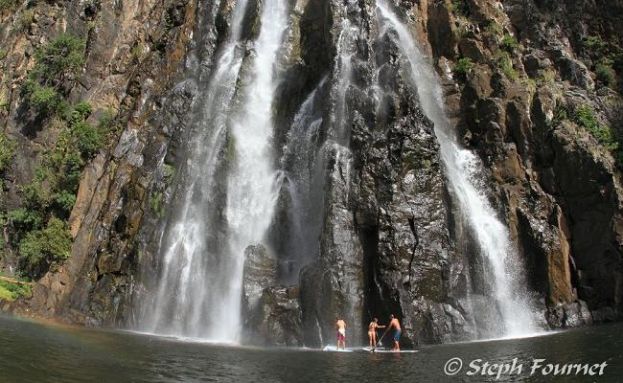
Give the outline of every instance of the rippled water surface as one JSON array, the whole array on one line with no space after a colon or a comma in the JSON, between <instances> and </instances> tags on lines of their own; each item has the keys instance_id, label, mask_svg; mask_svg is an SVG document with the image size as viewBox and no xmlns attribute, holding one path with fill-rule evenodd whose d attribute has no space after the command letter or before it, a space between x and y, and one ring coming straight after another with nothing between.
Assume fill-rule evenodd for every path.
<instances>
[{"instance_id":1,"label":"rippled water surface","mask_svg":"<svg viewBox=\"0 0 623 383\"><path fill-rule=\"evenodd\" d=\"M317 350L291 349L261 349L234 347L197 342L190 342L125 332L58 327L4 317L0 317L0 382L255 382L432 382L495 381L496 376L466 375L475 370L468 365L473 361L480 367L485 363L512 363L516 357L516 366L523 365L522 372L501 374L499 381L623 382L623 324L617 324L570 331L530 338L421 347L418 352L401 354L357 352L325 352ZM602 376L543 376L541 369L536 370L534 375L530 375L533 358L547 359L542 364L588 363L592 365L607 362ZM446 376L444 367L450 358L461 358L464 367L454 376Z\"/></svg>"}]
</instances>

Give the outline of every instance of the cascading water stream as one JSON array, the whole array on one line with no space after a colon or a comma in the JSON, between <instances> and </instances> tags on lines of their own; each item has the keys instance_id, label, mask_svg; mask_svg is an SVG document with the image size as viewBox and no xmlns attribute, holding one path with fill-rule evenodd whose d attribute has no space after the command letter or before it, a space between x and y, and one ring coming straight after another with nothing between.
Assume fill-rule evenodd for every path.
<instances>
[{"instance_id":1,"label":"cascading water stream","mask_svg":"<svg viewBox=\"0 0 623 383\"><path fill-rule=\"evenodd\" d=\"M197 137L194 142L186 169L187 177L181 212L173 218L166 230L160 249L163 259L162 269L154 301L146 301L141 323L142 329L150 332L201 337L210 337L209 327L217 321L211 317L210 307L219 301L219 289L213 290L209 297L205 295L209 287L207 281L197 274L207 273L207 266L219 258L218 254L208 253L206 233L214 230L211 220L207 219L213 211L213 201L214 179L219 160L217 156L224 144L226 135L226 111L234 95L235 85L243 56L239 41L243 17L246 7L246 0L242 0L236 4L232 17L232 29L230 37L221 52L203 99L197 112ZM201 323L196 318L205 315Z\"/></svg>"},{"instance_id":2,"label":"cascading water stream","mask_svg":"<svg viewBox=\"0 0 623 383\"><path fill-rule=\"evenodd\" d=\"M392 30L397 34L397 42L409 65L410 79L416 88L423 111L428 118L433 121L441 152L441 157L452 193L484 257L490 264L493 294L502 322L500 327L490 322L498 336L520 336L535 332L535 320L527 298L526 290L519 280L523 273L523 268L517 258L507 228L497 217L484 192L477 187L477 178L481 165L478 158L468 150L461 148L456 141L452 127L445 114L442 90L437 76L432 66L421 52L408 29L382 1L378 1L377 6L380 13L380 22L385 31Z\"/></svg>"},{"instance_id":3,"label":"cascading water stream","mask_svg":"<svg viewBox=\"0 0 623 383\"><path fill-rule=\"evenodd\" d=\"M292 205L288 210L288 251L287 258L282 261L281 280L287 284L298 283L299 273L302 267L316 259L318 252L318 240L323 211L319 207L323 205L324 191L324 169L317 161L317 152L320 130L323 120L317 109L316 102L318 91L322 89L326 81L326 76L304 101L295 116L288 132L281 165L285 172L287 192Z\"/></svg>"},{"instance_id":4,"label":"cascading water stream","mask_svg":"<svg viewBox=\"0 0 623 383\"><path fill-rule=\"evenodd\" d=\"M232 28L227 41L223 46L207 87L201 94L195 117L196 133L186 166L186 180L179 211L173 213L162 240L160 251L163 260L155 299L143 302L141 330L157 333L209 339L215 341L238 341L240 329L240 306L244 250L247 246L261 241L271 220L278 184L278 173L272 169L273 157L270 143L273 127L271 108L278 80L273 69L286 26L286 6L284 0L266 0L262 5L261 28L251 56L244 58L248 43L240 38L248 0L238 0L235 5L231 19ZM222 201L216 200L217 190L220 181L219 171L227 166L227 192L225 212L227 228L222 228ZM225 166L223 156L226 144L234 148L235 153ZM241 74L242 60L250 60L250 68L247 73ZM236 98L241 99L242 111L231 108ZM247 80L241 90L236 87L242 74Z\"/></svg>"},{"instance_id":5,"label":"cascading water stream","mask_svg":"<svg viewBox=\"0 0 623 383\"><path fill-rule=\"evenodd\" d=\"M245 94L241 99L244 110L233 118L231 124L235 150L234 167L229 175L227 194L227 220L229 224L229 249L234 265L230 276L226 307L218 307L222 314L221 320L236 329L240 328L240 311L244 258L244 250L248 246L262 241L272 219L275 205L283 176L273 168L273 152L272 145L273 127L272 106L278 81L274 69L284 33L287 27L287 13L286 2L282 0L266 0L263 4L260 33L254 47L253 68L250 73L249 86L245 88Z\"/></svg>"}]
</instances>

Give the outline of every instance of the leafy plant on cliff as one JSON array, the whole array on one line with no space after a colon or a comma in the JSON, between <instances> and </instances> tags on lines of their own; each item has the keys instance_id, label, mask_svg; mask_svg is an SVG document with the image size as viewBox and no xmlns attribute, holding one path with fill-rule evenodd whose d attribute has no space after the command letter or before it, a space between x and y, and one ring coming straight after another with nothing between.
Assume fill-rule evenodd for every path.
<instances>
[{"instance_id":1,"label":"leafy plant on cliff","mask_svg":"<svg viewBox=\"0 0 623 383\"><path fill-rule=\"evenodd\" d=\"M611 87L609 88L614 88L616 84L616 73L612 67L608 62L603 62L596 65L595 70L596 75L598 80L606 86Z\"/></svg>"},{"instance_id":2,"label":"leafy plant on cliff","mask_svg":"<svg viewBox=\"0 0 623 383\"><path fill-rule=\"evenodd\" d=\"M610 150L619 168L623 168L623 146L621 142L621 137L614 133L610 127L599 122L593 109L587 105L583 105L576 108L574 115L574 121L579 125L583 127L591 133L591 134L601 145Z\"/></svg>"},{"instance_id":3,"label":"leafy plant on cliff","mask_svg":"<svg viewBox=\"0 0 623 383\"><path fill-rule=\"evenodd\" d=\"M599 82L612 89L616 90L617 74L623 72L623 50L615 38L608 41L603 40L601 36L595 35L585 37L581 42L585 58L590 58L590 61L586 62L587 65L594 65L593 69Z\"/></svg>"},{"instance_id":4,"label":"leafy plant on cliff","mask_svg":"<svg viewBox=\"0 0 623 383\"><path fill-rule=\"evenodd\" d=\"M27 232L41 228L43 220L39 212L35 210L22 207L11 211L7 215L7 220L13 229L14 234L18 234L13 238L18 242Z\"/></svg>"},{"instance_id":5,"label":"leafy plant on cliff","mask_svg":"<svg viewBox=\"0 0 623 383\"><path fill-rule=\"evenodd\" d=\"M514 67L512 59L508 53L509 52L501 52L496 55L496 63L502 72L509 80L514 81L519 77Z\"/></svg>"},{"instance_id":6,"label":"leafy plant on cliff","mask_svg":"<svg viewBox=\"0 0 623 383\"><path fill-rule=\"evenodd\" d=\"M582 42L583 47L587 50L590 51L601 53L602 50L606 48L607 44L602 40L600 36L596 36L595 35L591 36L588 36L583 39Z\"/></svg>"},{"instance_id":7,"label":"leafy plant on cliff","mask_svg":"<svg viewBox=\"0 0 623 383\"><path fill-rule=\"evenodd\" d=\"M515 38L515 37L507 33L508 34L505 34L500 45L502 49L510 53L512 53L517 50L520 46L518 42Z\"/></svg>"},{"instance_id":8,"label":"leafy plant on cliff","mask_svg":"<svg viewBox=\"0 0 623 383\"><path fill-rule=\"evenodd\" d=\"M12 161L14 155L15 147L15 142L9 139L4 133L0 133L0 175L5 171Z\"/></svg>"},{"instance_id":9,"label":"leafy plant on cliff","mask_svg":"<svg viewBox=\"0 0 623 383\"><path fill-rule=\"evenodd\" d=\"M489 20L485 21L485 32L495 37L503 34L503 29L498 23L493 20Z\"/></svg>"},{"instance_id":10,"label":"leafy plant on cliff","mask_svg":"<svg viewBox=\"0 0 623 383\"><path fill-rule=\"evenodd\" d=\"M454 68L454 73L458 76L464 78L468 75L467 74L471 72L474 66L474 65L470 58L466 57L463 57L458 60Z\"/></svg>"},{"instance_id":11,"label":"leafy plant on cliff","mask_svg":"<svg viewBox=\"0 0 623 383\"><path fill-rule=\"evenodd\" d=\"M23 93L27 98L28 105L32 109L39 115L44 116L50 116L61 110L63 99L53 87L43 86L33 81L28 80L23 87Z\"/></svg>"},{"instance_id":12,"label":"leafy plant on cliff","mask_svg":"<svg viewBox=\"0 0 623 383\"><path fill-rule=\"evenodd\" d=\"M105 131L86 122L92 111L91 106L85 102L79 102L54 120L59 131L56 143L43 154L41 164L36 170L32 181L22 186L21 191L23 206L11 212L8 217L12 230L14 244L18 245L20 268L23 274L35 278L40 277L52 265L60 262L68 256L71 245L71 240L64 220L68 218L75 203L81 173L86 163L102 145ZM43 222L48 223L43 229Z\"/></svg>"},{"instance_id":13,"label":"leafy plant on cliff","mask_svg":"<svg viewBox=\"0 0 623 383\"><path fill-rule=\"evenodd\" d=\"M617 150L619 146L609 126L601 124L597 118L593 109L587 105L582 105L577 107L574 114L574 120L576 123L584 128L605 147L610 150Z\"/></svg>"},{"instance_id":14,"label":"leafy plant on cliff","mask_svg":"<svg viewBox=\"0 0 623 383\"><path fill-rule=\"evenodd\" d=\"M467 16L469 13L469 6L465 0L452 0L451 4L450 11L460 16Z\"/></svg>"},{"instance_id":15,"label":"leafy plant on cliff","mask_svg":"<svg viewBox=\"0 0 623 383\"><path fill-rule=\"evenodd\" d=\"M66 102L64 98L73 84L75 77L84 64L85 41L74 36L63 34L36 51L35 56L35 65L28 75L28 79L22 88L22 94L29 107L40 116L46 117L63 112L66 108Z\"/></svg>"},{"instance_id":16,"label":"leafy plant on cliff","mask_svg":"<svg viewBox=\"0 0 623 383\"><path fill-rule=\"evenodd\" d=\"M151 210L155 213L157 217L161 218L164 214L164 211L163 196L161 192L153 192L149 200Z\"/></svg>"},{"instance_id":17,"label":"leafy plant on cliff","mask_svg":"<svg viewBox=\"0 0 623 383\"><path fill-rule=\"evenodd\" d=\"M0 12L2 11L14 9L19 4L19 0L0 0Z\"/></svg>"},{"instance_id":18,"label":"leafy plant on cliff","mask_svg":"<svg viewBox=\"0 0 623 383\"><path fill-rule=\"evenodd\" d=\"M20 269L24 271L29 275L38 278L48 269L51 264L61 261L69 257L72 243L72 238L66 223L58 218L52 217L43 230L36 230L28 233L19 245L20 265Z\"/></svg>"},{"instance_id":19,"label":"leafy plant on cliff","mask_svg":"<svg viewBox=\"0 0 623 383\"><path fill-rule=\"evenodd\" d=\"M85 40L64 33L36 51L34 65L21 89L25 107L35 115L38 126L45 124L47 130L54 132L55 142L47 143L31 181L20 188L22 205L8 213L6 219L11 239L10 244L18 254L20 271L23 276L39 278L52 266L57 265L70 255L72 239L66 222L75 203L82 171L117 127L114 113L107 111L101 113L96 126L89 122L93 110L89 103L82 101L71 104L67 97L74 84L77 75L84 65Z\"/></svg>"},{"instance_id":20,"label":"leafy plant on cliff","mask_svg":"<svg viewBox=\"0 0 623 383\"><path fill-rule=\"evenodd\" d=\"M26 296L27 297L32 295L31 285L29 283L17 281L12 279L9 279L4 277L0 277L0 299L9 301L13 301L18 298L22 296Z\"/></svg>"},{"instance_id":21,"label":"leafy plant on cliff","mask_svg":"<svg viewBox=\"0 0 623 383\"><path fill-rule=\"evenodd\" d=\"M37 50L35 54L36 65L30 73L31 79L39 81L42 85L58 87L62 85L67 81L73 80L74 77L83 66L85 61L84 56L85 44L84 40L68 34L64 34L59 36L40 49Z\"/></svg>"},{"instance_id":22,"label":"leafy plant on cliff","mask_svg":"<svg viewBox=\"0 0 623 383\"><path fill-rule=\"evenodd\" d=\"M17 19L16 21L15 28L19 31L26 31L35 20L35 17L34 10L30 9L25 9L20 15Z\"/></svg>"}]
</instances>

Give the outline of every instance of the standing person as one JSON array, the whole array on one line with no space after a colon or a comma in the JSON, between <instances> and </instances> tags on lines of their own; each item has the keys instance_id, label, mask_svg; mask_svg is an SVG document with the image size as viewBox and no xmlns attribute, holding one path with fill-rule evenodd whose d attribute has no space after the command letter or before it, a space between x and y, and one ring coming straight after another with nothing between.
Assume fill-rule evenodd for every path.
<instances>
[{"instance_id":1,"label":"standing person","mask_svg":"<svg viewBox=\"0 0 623 383\"><path fill-rule=\"evenodd\" d=\"M400 340L401 332L401 327L398 319L392 314L391 316L390 314L390 322L388 326L391 330L392 327L394 330L394 344L392 348L393 351L400 351L399 340Z\"/></svg>"},{"instance_id":2,"label":"standing person","mask_svg":"<svg viewBox=\"0 0 623 383\"><path fill-rule=\"evenodd\" d=\"M370 322L368 332L369 342L369 346L373 348L375 348L377 343L377 329L387 327L378 324L378 318L374 318L372 322Z\"/></svg>"},{"instance_id":3,"label":"standing person","mask_svg":"<svg viewBox=\"0 0 623 383\"><path fill-rule=\"evenodd\" d=\"M344 320L338 317L336 322L337 334L337 349L339 350L341 344L342 349L345 350L346 324Z\"/></svg>"}]
</instances>

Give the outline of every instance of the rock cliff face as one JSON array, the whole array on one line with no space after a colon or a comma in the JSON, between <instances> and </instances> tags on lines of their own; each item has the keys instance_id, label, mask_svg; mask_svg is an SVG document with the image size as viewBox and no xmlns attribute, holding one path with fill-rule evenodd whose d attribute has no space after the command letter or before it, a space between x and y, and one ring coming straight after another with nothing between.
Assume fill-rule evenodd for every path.
<instances>
[{"instance_id":1,"label":"rock cliff face","mask_svg":"<svg viewBox=\"0 0 623 383\"><path fill-rule=\"evenodd\" d=\"M456 65L467 58L474 64L458 87L448 91L449 108L454 112L464 141L479 153L490 171L490 178L494 185L494 197L525 259L531 287L545 297L550 325L572 325L579 312L583 322L613 319L619 315L618 265L620 261L620 151L621 123L619 110L621 103L617 81L621 60L621 35L613 23L613 15L621 16L621 2L574 2L564 5L554 2L503 2L467 1L462 8L453 7L447 16L453 21L442 27L430 16L428 30L440 40L449 32L455 37L441 50L432 46L441 69L451 60ZM447 5L436 4L435 12L446 12ZM578 300L585 301L592 314L592 320L583 304L574 304ZM449 88L453 87L450 78L446 78Z\"/></svg>"},{"instance_id":2,"label":"rock cliff face","mask_svg":"<svg viewBox=\"0 0 623 383\"><path fill-rule=\"evenodd\" d=\"M243 312L246 340L261 344L320 346L333 341L335 316L345 317L354 343L362 342L368 320L376 316L383 322L392 312L404 322L404 343L463 340L480 335L469 301L470 293L484 293L481 259L452 202L431 120L423 114L416 90L406 78L408 69L398 47L395 32L381 29L374 0L346 1L291 0L286 45L277 69L283 74L274 105L276 166L290 176L281 193L265 246L253 244L246 251ZM447 110L463 143L483 160L490 199L509 228L527 272L527 282L546 326L567 327L620 319L622 311L621 266L622 237L620 168L623 164L623 132L620 90L623 61L623 37L617 24L623 16L623 3L619 1L447 0L387 1L429 54L442 80ZM27 124L20 112L25 96L21 90L36 60L35 51L63 32L85 39L85 62L65 96L70 102L88 101L94 111L87 120L94 124L106 110L113 110L114 129L83 168L71 213L66 219L73 241L69 258L52 262L42 277L33 282L33 298L3 304L3 309L26 315L40 315L88 325L137 326L137 301L153 292L162 264L158 250L168 219L175 214L174 208L188 147L195 134L187 118L213 70L216 53L230 32L234 1L107 2L101 1L16 4L0 8L1 35L0 118L2 133L16 144L10 165L0 171L3 180L0 207L4 236L0 264L5 273L17 275L23 256L13 211L27 205L23 186L30 183L50 146L58 146L58 129L50 118ZM262 1L249 1L242 32L250 44L257 36ZM297 124L315 128L307 137L297 136ZM291 185L302 185L302 192L292 193Z\"/></svg>"},{"instance_id":3,"label":"rock cliff face","mask_svg":"<svg viewBox=\"0 0 623 383\"><path fill-rule=\"evenodd\" d=\"M35 169L44 162L43 155L57 143L58 132L49 120L41 121L32 134L19 113L24 101L20 90L34 61L35 52L58 35L68 34L86 41L84 66L67 95L68 100L87 100L94 110L93 117L111 110L115 127L107 144L86 166L82 173L74 205L68 220L73 240L70 257L62 264L54 267L33 285L33 296L29 303L8 305L8 309L23 314L50 316L70 322L113 325L123 321L131 282L141 258L135 235L150 221L144 220L145 212L154 217L158 212L150 212L150 200L158 190L154 187L163 177L162 160L173 131L179 127L162 118L155 118L161 113L165 96L185 100L183 91L171 90L177 74L182 68L195 26L196 4L181 2L155 2L125 3L98 1L94 2L50 2L22 5L17 2L7 2L0 11L2 22L3 59L0 90L3 104L1 119L3 132L17 143L12 163L4 175L2 202L3 214L25 204L21 189L35 177ZM19 255L19 246L2 248L2 264L5 271L13 271ZM12 243L10 222L3 221L7 245Z\"/></svg>"}]
</instances>

